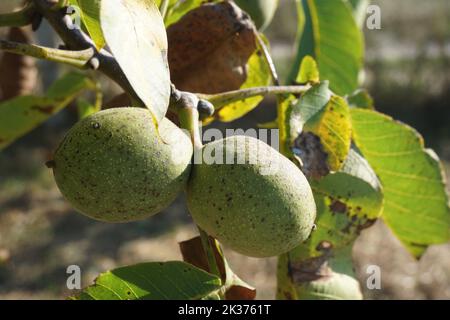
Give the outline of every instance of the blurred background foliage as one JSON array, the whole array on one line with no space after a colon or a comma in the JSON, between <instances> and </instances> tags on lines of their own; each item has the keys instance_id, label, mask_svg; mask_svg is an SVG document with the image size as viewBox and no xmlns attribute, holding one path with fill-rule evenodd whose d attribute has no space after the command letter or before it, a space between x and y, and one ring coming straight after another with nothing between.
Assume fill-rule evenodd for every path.
<instances>
[{"instance_id":1,"label":"blurred background foliage","mask_svg":"<svg viewBox=\"0 0 450 320\"><path fill-rule=\"evenodd\" d=\"M0 299L21 298L63 298L69 294L65 288L66 266L78 264L83 270L83 284L91 283L94 276L107 269L135 262L180 259L176 243L196 234L182 201L177 201L163 213L149 220L122 225L112 225L96 222L75 213L62 198L54 183L51 173L44 165L63 135L77 119L76 106L65 110L51 120L0 153ZM446 165L448 176L450 159L450 24L450 2L446 0L373 0L372 4L379 5L382 13L381 30L364 29L366 40L366 53L364 85L374 97L377 109L413 126L423 134L427 146L434 148ZM365 298L450 299L450 244L430 247L420 262L415 261L380 222L363 232L354 249L354 259L360 281L365 285L367 265L380 265L382 272L382 290L364 290ZM271 43L271 51L282 79L286 79L295 53L296 16L293 0L282 0L273 22L265 32ZM258 298L273 298L275 285L275 259L249 259L232 252L226 252L231 264L241 277L259 289ZM275 115L275 98L269 98L245 118L230 124L212 124L219 128L248 128L273 119ZM33 93L39 93L67 69L48 62L38 61L39 77ZM35 35L39 44L56 47L59 43L45 22ZM120 91L117 86L103 78L102 84L106 102ZM15 0L1 0L0 12L4 12L14 7ZM5 36L5 30L0 30L1 37Z\"/></svg>"}]
</instances>

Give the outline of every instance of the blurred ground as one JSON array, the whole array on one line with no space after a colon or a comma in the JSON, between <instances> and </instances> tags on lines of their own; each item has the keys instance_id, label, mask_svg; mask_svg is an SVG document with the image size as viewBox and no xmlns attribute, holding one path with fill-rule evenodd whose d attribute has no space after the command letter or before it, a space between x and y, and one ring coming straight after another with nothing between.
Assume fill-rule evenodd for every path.
<instances>
[{"instance_id":1,"label":"blurred ground","mask_svg":"<svg viewBox=\"0 0 450 320\"><path fill-rule=\"evenodd\" d=\"M112 225L92 221L74 212L62 198L53 181L52 173L44 165L64 133L76 119L70 109L0 153L0 299L26 298L35 299L61 299L70 294L65 287L67 265L76 264L82 268L84 285L90 284L98 273L114 267L138 262L181 259L176 243L194 236L195 232L181 198L164 212L148 220L124 225ZM446 0L423 1L419 0L375 0L382 8L382 31L366 31L367 43L367 67L365 84L376 99L377 108L418 128L424 135L428 146L435 148L447 165L447 177L450 173L450 130L448 130L450 81L450 42L450 2ZM430 247L420 262L415 261L381 222L363 232L354 249L355 266L361 283L365 282L367 265L380 265L382 272L382 290L365 291L365 297L371 299L450 299L450 244ZM275 259L251 259L227 250L226 254L233 268L245 280L258 288L258 298L273 298L275 286ZM286 75L292 56L295 25L286 23L293 12L288 0L282 0L283 5L268 33L272 43L272 48L281 76ZM271 120L274 116L273 102L269 99L265 105L252 112L245 121L239 121L228 126L244 128L252 127L256 123ZM59 72L50 64L42 64L44 88ZM49 38L45 25L39 36L42 44L51 45L56 40ZM223 129L227 125L217 125Z\"/></svg>"}]
</instances>

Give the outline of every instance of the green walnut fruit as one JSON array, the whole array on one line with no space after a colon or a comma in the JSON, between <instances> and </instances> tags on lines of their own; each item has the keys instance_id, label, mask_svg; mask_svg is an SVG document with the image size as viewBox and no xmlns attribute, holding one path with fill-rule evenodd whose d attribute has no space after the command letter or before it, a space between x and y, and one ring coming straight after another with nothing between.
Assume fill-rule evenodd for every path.
<instances>
[{"instance_id":1,"label":"green walnut fruit","mask_svg":"<svg viewBox=\"0 0 450 320\"><path fill-rule=\"evenodd\" d=\"M274 16L278 6L278 0L235 0L239 7L245 11L250 15L256 26L259 30L263 31L271 22Z\"/></svg>"},{"instance_id":2,"label":"green walnut fruit","mask_svg":"<svg viewBox=\"0 0 450 320\"><path fill-rule=\"evenodd\" d=\"M195 163L188 186L188 207L196 223L209 234L236 251L249 256L258 257L276 256L294 248L308 237L312 229L316 213L316 207L311 189L303 173L290 161L268 145L258 139L242 136L235 136L210 143L204 146L201 153L202 157L194 156Z\"/></svg>"},{"instance_id":3,"label":"green walnut fruit","mask_svg":"<svg viewBox=\"0 0 450 320\"><path fill-rule=\"evenodd\" d=\"M77 210L94 219L107 222L125 222L139 220L154 215L169 205L186 185L190 172L190 164L193 151L192 143L187 135L168 119L163 119L156 130L151 114L148 110L139 108L117 108L99 112L81 120L70 130L56 152L52 164L56 182L63 195Z\"/></svg>"},{"instance_id":4,"label":"green walnut fruit","mask_svg":"<svg viewBox=\"0 0 450 320\"><path fill-rule=\"evenodd\" d=\"M297 295L297 299L304 300L362 300L363 298L360 288L359 282L355 279L347 275L333 272L329 275L323 277L319 279L296 286Z\"/></svg>"}]
</instances>

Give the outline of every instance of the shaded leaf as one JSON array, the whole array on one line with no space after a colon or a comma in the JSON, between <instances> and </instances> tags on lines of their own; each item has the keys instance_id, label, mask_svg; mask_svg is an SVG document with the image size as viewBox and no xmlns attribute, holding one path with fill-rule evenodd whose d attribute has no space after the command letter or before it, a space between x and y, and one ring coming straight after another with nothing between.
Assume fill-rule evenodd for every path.
<instances>
[{"instance_id":1,"label":"shaded leaf","mask_svg":"<svg viewBox=\"0 0 450 320\"><path fill-rule=\"evenodd\" d=\"M224 286L225 296L227 300L253 300L256 296L256 289L252 287L243 281L233 272L224 256L219 244L214 238L210 238L210 242L214 250L216 260ZM207 258L202 245L201 239L200 237L196 237L180 243L180 249L183 256L183 260L194 265L195 266L209 272L209 268Z\"/></svg>"},{"instance_id":2,"label":"shaded leaf","mask_svg":"<svg viewBox=\"0 0 450 320\"><path fill-rule=\"evenodd\" d=\"M143 263L119 268L103 273L95 280L95 284L84 289L75 299L80 300L188 300L192 300L201 299L220 289L221 285L220 279L193 266L183 262L174 261L162 263L157 262L151 263Z\"/></svg>"},{"instance_id":3,"label":"shaded leaf","mask_svg":"<svg viewBox=\"0 0 450 320\"><path fill-rule=\"evenodd\" d=\"M363 58L363 39L362 34L358 27L352 14L351 8L343 0L302 0L302 7L303 11L300 16L305 18L305 22L294 67L291 74L292 82L296 79L301 62L306 55L312 56L318 63L320 75L322 80L329 80L331 88L336 94L341 95L349 94L357 88L359 72L362 66Z\"/></svg>"},{"instance_id":4,"label":"shaded leaf","mask_svg":"<svg viewBox=\"0 0 450 320\"><path fill-rule=\"evenodd\" d=\"M65 107L78 95L85 89L96 89L96 84L89 78L85 75L73 72L66 75L54 83L48 90L46 97L32 96L22 96L0 103L0 150L6 147L17 139L29 132L44 122Z\"/></svg>"},{"instance_id":5,"label":"shaded leaf","mask_svg":"<svg viewBox=\"0 0 450 320\"><path fill-rule=\"evenodd\" d=\"M81 119L86 117L101 110L98 105L92 104L87 101L83 99L79 99L77 105L77 109L79 118Z\"/></svg>"},{"instance_id":6,"label":"shaded leaf","mask_svg":"<svg viewBox=\"0 0 450 320\"><path fill-rule=\"evenodd\" d=\"M150 110L157 121L161 120L165 115L168 107L170 95L170 78L167 60L167 38L164 24L158 9L153 1L139 0L111 0L102 2L100 13L102 30L108 45L138 96Z\"/></svg>"},{"instance_id":7,"label":"shaded leaf","mask_svg":"<svg viewBox=\"0 0 450 320\"><path fill-rule=\"evenodd\" d=\"M363 89L359 89L352 94L347 98L347 101L350 107L366 109L374 109L374 101L370 94L369 94L367 90Z\"/></svg>"},{"instance_id":8,"label":"shaded leaf","mask_svg":"<svg viewBox=\"0 0 450 320\"><path fill-rule=\"evenodd\" d=\"M422 137L412 128L394 120L387 116L370 110L352 109L351 113L354 131L353 135L355 143L369 162L379 177L383 186L385 197L383 219L395 234L414 256L420 257L429 245L448 242L450 238L450 213L448 196L446 192L445 179L438 157L431 150L425 149Z\"/></svg>"}]
</instances>

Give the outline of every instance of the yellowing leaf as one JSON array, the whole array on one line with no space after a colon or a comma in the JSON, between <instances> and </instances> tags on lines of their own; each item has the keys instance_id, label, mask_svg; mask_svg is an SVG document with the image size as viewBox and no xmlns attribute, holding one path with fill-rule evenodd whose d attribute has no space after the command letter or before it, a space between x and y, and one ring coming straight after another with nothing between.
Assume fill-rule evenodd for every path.
<instances>
[{"instance_id":1,"label":"yellowing leaf","mask_svg":"<svg viewBox=\"0 0 450 320\"><path fill-rule=\"evenodd\" d=\"M331 171L336 171L340 169L349 152L351 143L351 120L348 106L346 102L343 98L333 95L324 110L309 121L305 125L304 131L313 133L319 137L324 150L328 154L327 162Z\"/></svg>"},{"instance_id":2,"label":"yellowing leaf","mask_svg":"<svg viewBox=\"0 0 450 320\"><path fill-rule=\"evenodd\" d=\"M256 51L250 58L248 62L248 71L246 82L240 87L243 89L261 86L267 86L270 82L270 71L260 51ZM263 96L257 96L229 104L219 110L216 115L219 121L230 122L240 118L257 107L259 103L263 100Z\"/></svg>"}]
</instances>

